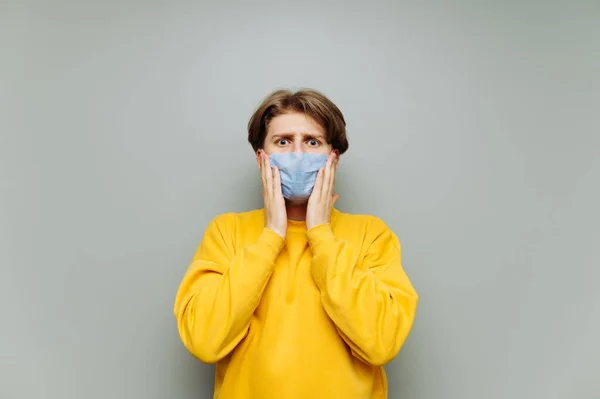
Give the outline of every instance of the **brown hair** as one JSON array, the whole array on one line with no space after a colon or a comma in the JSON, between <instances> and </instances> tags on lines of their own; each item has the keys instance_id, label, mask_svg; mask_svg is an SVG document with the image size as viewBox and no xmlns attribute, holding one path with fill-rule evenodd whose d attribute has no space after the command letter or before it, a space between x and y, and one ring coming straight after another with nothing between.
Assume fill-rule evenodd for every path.
<instances>
[{"instance_id":1,"label":"brown hair","mask_svg":"<svg viewBox=\"0 0 600 399\"><path fill-rule=\"evenodd\" d=\"M315 119L326 131L326 140L341 156L349 147L346 135L346 125L343 115L337 106L323 94L311 89L305 89L294 92L282 89L274 91L266 97L251 117L248 124L248 140L255 152L263 147L269 122L275 117L286 113L301 112Z\"/></svg>"}]
</instances>

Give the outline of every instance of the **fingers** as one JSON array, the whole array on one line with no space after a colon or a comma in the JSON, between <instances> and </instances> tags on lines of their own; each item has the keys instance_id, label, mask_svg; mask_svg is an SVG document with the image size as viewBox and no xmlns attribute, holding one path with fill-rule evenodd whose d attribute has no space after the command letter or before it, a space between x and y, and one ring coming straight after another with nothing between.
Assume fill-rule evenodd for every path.
<instances>
[{"instance_id":1,"label":"fingers","mask_svg":"<svg viewBox=\"0 0 600 399\"><path fill-rule=\"evenodd\" d=\"M262 185L263 191L263 196L266 195L267 190L266 189L267 185L266 176L265 169L266 171L264 154L261 149L260 151L259 149L259 168L261 176Z\"/></svg>"},{"instance_id":2,"label":"fingers","mask_svg":"<svg viewBox=\"0 0 600 399\"><path fill-rule=\"evenodd\" d=\"M324 168L320 168L318 171L317 176L313 190L313 194L314 193L320 197L321 197L321 192L323 185L324 176L325 170Z\"/></svg>"},{"instance_id":3,"label":"fingers","mask_svg":"<svg viewBox=\"0 0 600 399\"><path fill-rule=\"evenodd\" d=\"M321 200L328 201L331 199L334 194L335 179L335 175L339 158L338 157L337 152L332 152L328 159L325 167L319 169L313 191L313 194Z\"/></svg>"},{"instance_id":4,"label":"fingers","mask_svg":"<svg viewBox=\"0 0 600 399\"><path fill-rule=\"evenodd\" d=\"M268 156L269 155L263 154L264 158L264 166L265 184L265 188L268 198L273 198L273 171L271 167Z\"/></svg>"},{"instance_id":5,"label":"fingers","mask_svg":"<svg viewBox=\"0 0 600 399\"><path fill-rule=\"evenodd\" d=\"M329 157L325 168L324 175L323 187L321 193L321 198L326 199L330 198L333 193L333 189L335 178L335 171L337 160L336 153L331 153Z\"/></svg>"},{"instance_id":6,"label":"fingers","mask_svg":"<svg viewBox=\"0 0 600 399\"><path fill-rule=\"evenodd\" d=\"M331 173L331 165L332 159L331 155L327 158L327 162L324 171L323 181L323 185L320 194L321 192L321 196L322 200L327 198L327 194L329 190L330 177Z\"/></svg>"},{"instance_id":7,"label":"fingers","mask_svg":"<svg viewBox=\"0 0 600 399\"><path fill-rule=\"evenodd\" d=\"M337 168L338 158L336 153L334 153L331 166L330 180L329 183L329 190L328 195L333 195L334 193L335 180L335 176Z\"/></svg>"},{"instance_id":8,"label":"fingers","mask_svg":"<svg viewBox=\"0 0 600 399\"><path fill-rule=\"evenodd\" d=\"M283 198L280 173L279 169L275 166L271 166L268 154L261 150L259 150L258 155L260 172L261 176L263 192L263 197L266 199L273 199L279 196Z\"/></svg>"},{"instance_id":9,"label":"fingers","mask_svg":"<svg viewBox=\"0 0 600 399\"><path fill-rule=\"evenodd\" d=\"M283 197L282 190L280 174L279 168L274 166L273 171L273 192L275 196L279 197Z\"/></svg>"}]
</instances>

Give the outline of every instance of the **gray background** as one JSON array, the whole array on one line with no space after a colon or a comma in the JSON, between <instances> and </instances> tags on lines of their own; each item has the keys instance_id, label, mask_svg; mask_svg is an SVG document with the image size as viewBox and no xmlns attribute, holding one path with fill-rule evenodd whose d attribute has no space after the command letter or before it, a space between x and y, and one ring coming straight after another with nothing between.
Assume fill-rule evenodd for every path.
<instances>
[{"instance_id":1,"label":"gray background","mask_svg":"<svg viewBox=\"0 0 600 399\"><path fill-rule=\"evenodd\" d=\"M209 220L219 213L260 207L259 179L245 129L248 118L264 95L277 87L314 87L331 97L345 113L351 145L339 168L340 210L379 215L397 232L403 244L404 265L421 298L415 326L399 357L388 368L391 398L416 399L600 399L600 231L600 3L595 1L408 3L248 3L128 1L5 1L0 1L0 334L0 399L66 398L181 399L211 397L213 368L192 359L178 339L172 309L175 292Z\"/></svg>"}]
</instances>

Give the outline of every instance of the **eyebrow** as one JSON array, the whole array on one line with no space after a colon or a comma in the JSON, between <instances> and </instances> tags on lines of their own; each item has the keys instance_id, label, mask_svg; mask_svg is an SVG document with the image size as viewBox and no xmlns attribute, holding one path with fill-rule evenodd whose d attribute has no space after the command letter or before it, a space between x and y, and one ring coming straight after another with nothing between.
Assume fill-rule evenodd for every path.
<instances>
[{"instance_id":1,"label":"eyebrow","mask_svg":"<svg viewBox=\"0 0 600 399\"><path fill-rule=\"evenodd\" d=\"M304 132L300 133L304 138L319 139L324 139L325 135L321 133L313 133ZM273 134L273 138L288 138L296 136L296 133L291 133L282 132L284 133L279 133Z\"/></svg>"}]
</instances>

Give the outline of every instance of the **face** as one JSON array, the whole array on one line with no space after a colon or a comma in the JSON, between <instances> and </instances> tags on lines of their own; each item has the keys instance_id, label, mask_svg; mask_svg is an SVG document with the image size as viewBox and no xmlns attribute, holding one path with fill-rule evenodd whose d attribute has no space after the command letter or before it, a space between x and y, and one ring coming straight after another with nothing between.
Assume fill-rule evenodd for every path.
<instances>
[{"instance_id":1,"label":"face","mask_svg":"<svg viewBox=\"0 0 600 399\"><path fill-rule=\"evenodd\" d=\"M316 122L313 118L302 113L290 113L280 115L272 119L269 124L267 130L262 150L268 155L276 153L299 152L305 152L329 155L333 152L337 154L337 150L333 150L332 145L327 143L325 129ZM297 200L291 201L286 199L287 204L300 206L305 205L307 200ZM257 162L260 168L261 161L259 151L257 154Z\"/></svg>"},{"instance_id":2,"label":"face","mask_svg":"<svg viewBox=\"0 0 600 399\"><path fill-rule=\"evenodd\" d=\"M332 146L327 143L325 130L312 118L302 113L290 113L277 116L271 120L268 126L263 148L267 154L275 153L296 152L308 152L322 154L329 154L332 150Z\"/></svg>"}]
</instances>

